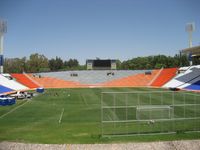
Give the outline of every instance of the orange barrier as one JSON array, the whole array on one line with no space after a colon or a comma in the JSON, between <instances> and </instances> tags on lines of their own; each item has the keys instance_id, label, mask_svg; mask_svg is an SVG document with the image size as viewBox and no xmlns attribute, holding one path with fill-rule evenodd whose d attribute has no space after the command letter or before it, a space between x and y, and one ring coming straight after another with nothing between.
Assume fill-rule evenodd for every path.
<instances>
[{"instance_id":1,"label":"orange barrier","mask_svg":"<svg viewBox=\"0 0 200 150\"><path fill-rule=\"evenodd\" d=\"M160 74L151 85L151 86L155 86L160 87L162 86L169 81L175 76L178 69L179 68L166 68L168 69L163 69Z\"/></svg>"},{"instance_id":2,"label":"orange barrier","mask_svg":"<svg viewBox=\"0 0 200 150\"><path fill-rule=\"evenodd\" d=\"M156 70L152 71L152 74L148 75L142 74L138 74L126 77L119 79L114 80L106 82L102 84L105 87L129 87L144 86L148 86L148 85L151 81L156 76L159 71L160 70Z\"/></svg>"},{"instance_id":3,"label":"orange barrier","mask_svg":"<svg viewBox=\"0 0 200 150\"><path fill-rule=\"evenodd\" d=\"M28 76L45 88L72 88L77 87L81 87L84 85L82 85L77 82L63 80L51 77L35 77L31 74L27 74Z\"/></svg>"},{"instance_id":4,"label":"orange barrier","mask_svg":"<svg viewBox=\"0 0 200 150\"><path fill-rule=\"evenodd\" d=\"M39 86L33 82L28 78L27 79L26 75L22 74L20 74L14 73L16 74L12 74L10 75L14 78L20 83L26 86L27 87L32 88L30 89L34 88L38 88Z\"/></svg>"}]
</instances>

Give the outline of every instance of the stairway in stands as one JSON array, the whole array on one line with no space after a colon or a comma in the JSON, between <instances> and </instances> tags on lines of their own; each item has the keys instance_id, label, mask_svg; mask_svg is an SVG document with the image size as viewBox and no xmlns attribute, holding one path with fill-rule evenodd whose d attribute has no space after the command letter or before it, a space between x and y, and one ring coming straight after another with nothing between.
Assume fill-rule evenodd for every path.
<instances>
[{"instance_id":1,"label":"stairway in stands","mask_svg":"<svg viewBox=\"0 0 200 150\"><path fill-rule=\"evenodd\" d=\"M169 81L174 77L176 76L177 68L166 68L168 69L163 69L160 73L160 74L154 81L151 85L151 86L160 87L162 86Z\"/></svg>"},{"instance_id":2,"label":"stairway in stands","mask_svg":"<svg viewBox=\"0 0 200 150\"><path fill-rule=\"evenodd\" d=\"M31 79L35 81L45 88L72 88L76 87L80 87L84 86L82 85L77 82L72 81L68 81L56 78L50 77L43 77L45 76L41 77L43 76L39 77L34 77L32 74L28 74L28 75Z\"/></svg>"},{"instance_id":3,"label":"stairway in stands","mask_svg":"<svg viewBox=\"0 0 200 150\"><path fill-rule=\"evenodd\" d=\"M31 89L40 87L26 76L27 75L22 74L18 74L14 73L16 74L12 74L10 75L14 78L20 83L30 88Z\"/></svg>"}]
</instances>

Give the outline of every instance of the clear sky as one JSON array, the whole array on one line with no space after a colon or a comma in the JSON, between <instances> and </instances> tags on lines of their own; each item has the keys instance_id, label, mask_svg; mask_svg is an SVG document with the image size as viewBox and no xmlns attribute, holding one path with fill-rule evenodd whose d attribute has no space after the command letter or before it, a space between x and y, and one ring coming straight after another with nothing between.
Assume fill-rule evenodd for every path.
<instances>
[{"instance_id":1,"label":"clear sky","mask_svg":"<svg viewBox=\"0 0 200 150\"><path fill-rule=\"evenodd\" d=\"M193 34L193 46L200 45L200 0L0 0L0 18L6 20L8 25L8 30L5 35L4 44L4 56L10 58L28 56L32 53L37 52L51 58L58 56L65 60L72 58L78 59L81 64L84 64L86 59L92 59L98 57L102 59L110 58L124 60L139 56L144 56L162 54L174 56L181 49L188 47L188 36L184 29L187 22L195 22L196 30Z\"/></svg>"}]
</instances>

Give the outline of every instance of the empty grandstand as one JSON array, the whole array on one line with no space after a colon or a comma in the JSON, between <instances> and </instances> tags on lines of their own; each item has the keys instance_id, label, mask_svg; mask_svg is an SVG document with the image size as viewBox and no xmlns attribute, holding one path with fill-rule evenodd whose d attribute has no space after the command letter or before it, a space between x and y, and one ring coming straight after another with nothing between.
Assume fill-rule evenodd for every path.
<instances>
[{"instance_id":1,"label":"empty grandstand","mask_svg":"<svg viewBox=\"0 0 200 150\"><path fill-rule=\"evenodd\" d=\"M161 87L175 76L177 71L177 68L168 68L166 69L162 69L161 72L160 72L158 77L152 82L151 86Z\"/></svg>"},{"instance_id":2,"label":"empty grandstand","mask_svg":"<svg viewBox=\"0 0 200 150\"><path fill-rule=\"evenodd\" d=\"M171 88L169 87L176 88L185 89L196 90L200 90L199 86L200 76L200 65L196 65L198 66L191 66L186 68L186 67L178 69L181 71L177 71L180 73L178 74L170 81L163 86L164 87Z\"/></svg>"},{"instance_id":3,"label":"empty grandstand","mask_svg":"<svg viewBox=\"0 0 200 150\"><path fill-rule=\"evenodd\" d=\"M156 74L157 74L158 70L151 70L153 71L147 70L111 70L113 71L107 70L92 70L90 71L71 71L55 72L43 73L39 73L35 75L30 74L29 76L43 87L73 87L88 87L92 86L99 87L99 86L104 87L119 87L124 86L122 87L137 86L147 86L147 85L153 78ZM152 74L145 74L145 72L152 72Z\"/></svg>"},{"instance_id":4,"label":"empty grandstand","mask_svg":"<svg viewBox=\"0 0 200 150\"><path fill-rule=\"evenodd\" d=\"M40 86L35 82L33 81L35 80L31 80L26 74L18 74L14 73L16 74L11 74L12 77L20 83L30 88L30 89L34 88L38 88Z\"/></svg>"},{"instance_id":5,"label":"empty grandstand","mask_svg":"<svg viewBox=\"0 0 200 150\"><path fill-rule=\"evenodd\" d=\"M90 87L135 87L144 86L142 87L149 86L154 87L175 88L193 90L199 90L200 74L200 65L195 66L176 68L165 68L154 70L92 70L72 71L50 72L45 73L25 74L4 74L0 75L1 94L2 93L13 91L22 90L35 89L40 87L49 88L67 88Z\"/></svg>"},{"instance_id":6,"label":"empty grandstand","mask_svg":"<svg viewBox=\"0 0 200 150\"><path fill-rule=\"evenodd\" d=\"M25 90L29 89L29 88L21 84L10 78L9 79L7 78L2 74L0 74L0 85L4 86L8 88L16 91L19 90Z\"/></svg>"}]
</instances>

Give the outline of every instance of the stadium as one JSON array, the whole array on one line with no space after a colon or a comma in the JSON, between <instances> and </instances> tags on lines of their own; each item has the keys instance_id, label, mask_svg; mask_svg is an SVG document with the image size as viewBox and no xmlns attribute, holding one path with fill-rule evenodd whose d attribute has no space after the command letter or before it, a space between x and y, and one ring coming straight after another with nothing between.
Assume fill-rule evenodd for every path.
<instances>
[{"instance_id":1,"label":"stadium","mask_svg":"<svg viewBox=\"0 0 200 150\"><path fill-rule=\"evenodd\" d=\"M82 55L89 58L84 60L84 65L80 65L76 59L62 60L55 51L63 44L67 47L62 37L58 37L66 30L55 29L60 32L57 36L54 31L53 38L57 43L52 44L47 37L49 34L50 29L43 33L47 34L42 42L47 41L49 47L55 46L52 54L53 58L50 59L41 54L29 52L30 57L19 58L17 54L13 54L15 58L4 58L3 46L4 42L4 36L7 31L7 21L0 19L0 150L23 149L135 149L200 149L200 72L200 44L192 45L192 34L194 31L194 23L190 23L186 24L186 31L189 35L189 47L179 50L175 50L175 56L168 56L160 54L161 52L153 51L155 54L147 56L143 53L134 59L139 50L132 52L132 59L121 61L116 56L114 51L111 53L103 50L97 53L98 48L93 51L89 51L83 50L85 54L76 54L75 56ZM78 45L83 46L87 41L73 36L73 34L66 29L71 36L68 45ZM39 40L35 39L34 44L22 44L34 47ZM78 22L75 30L83 27L78 25L83 22ZM103 39L100 43L97 39L99 43L104 44L109 47ZM95 44L88 43L91 47L95 49ZM142 36L147 36L149 41L151 38L146 33ZM124 56L128 56L129 54L124 52ZM89 25L83 25L86 29ZM102 58L102 52L106 57ZM113 26L109 30L115 29ZM39 35L35 36L40 39Z\"/></svg>"},{"instance_id":2,"label":"stadium","mask_svg":"<svg viewBox=\"0 0 200 150\"><path fill-rule=\"evenodd\" d=\"M175 68L165 68L149 70L116 70L115 65L110 64L116 61L98 60L98 63L94 63L89 70L84 70L37 73L24 73L0 74L1 112L1 140L12 140L41 143L100 143L104 141L118 141L137 139L137 136L142 136L144 141L148 140L150 136L153 139L160 135L165 139L169 139L170 135L176 134L175 139L181 139L186 137L199 138L200 122L200 65L192 65L187 67ZM17 91L36 91L40 94L31 98L25 98L24 100L16 99L16 103L12 103L7 96L12 96L12 93ZM190 51L197 55L191 47Z\"/></svg>"}]
</instances>

